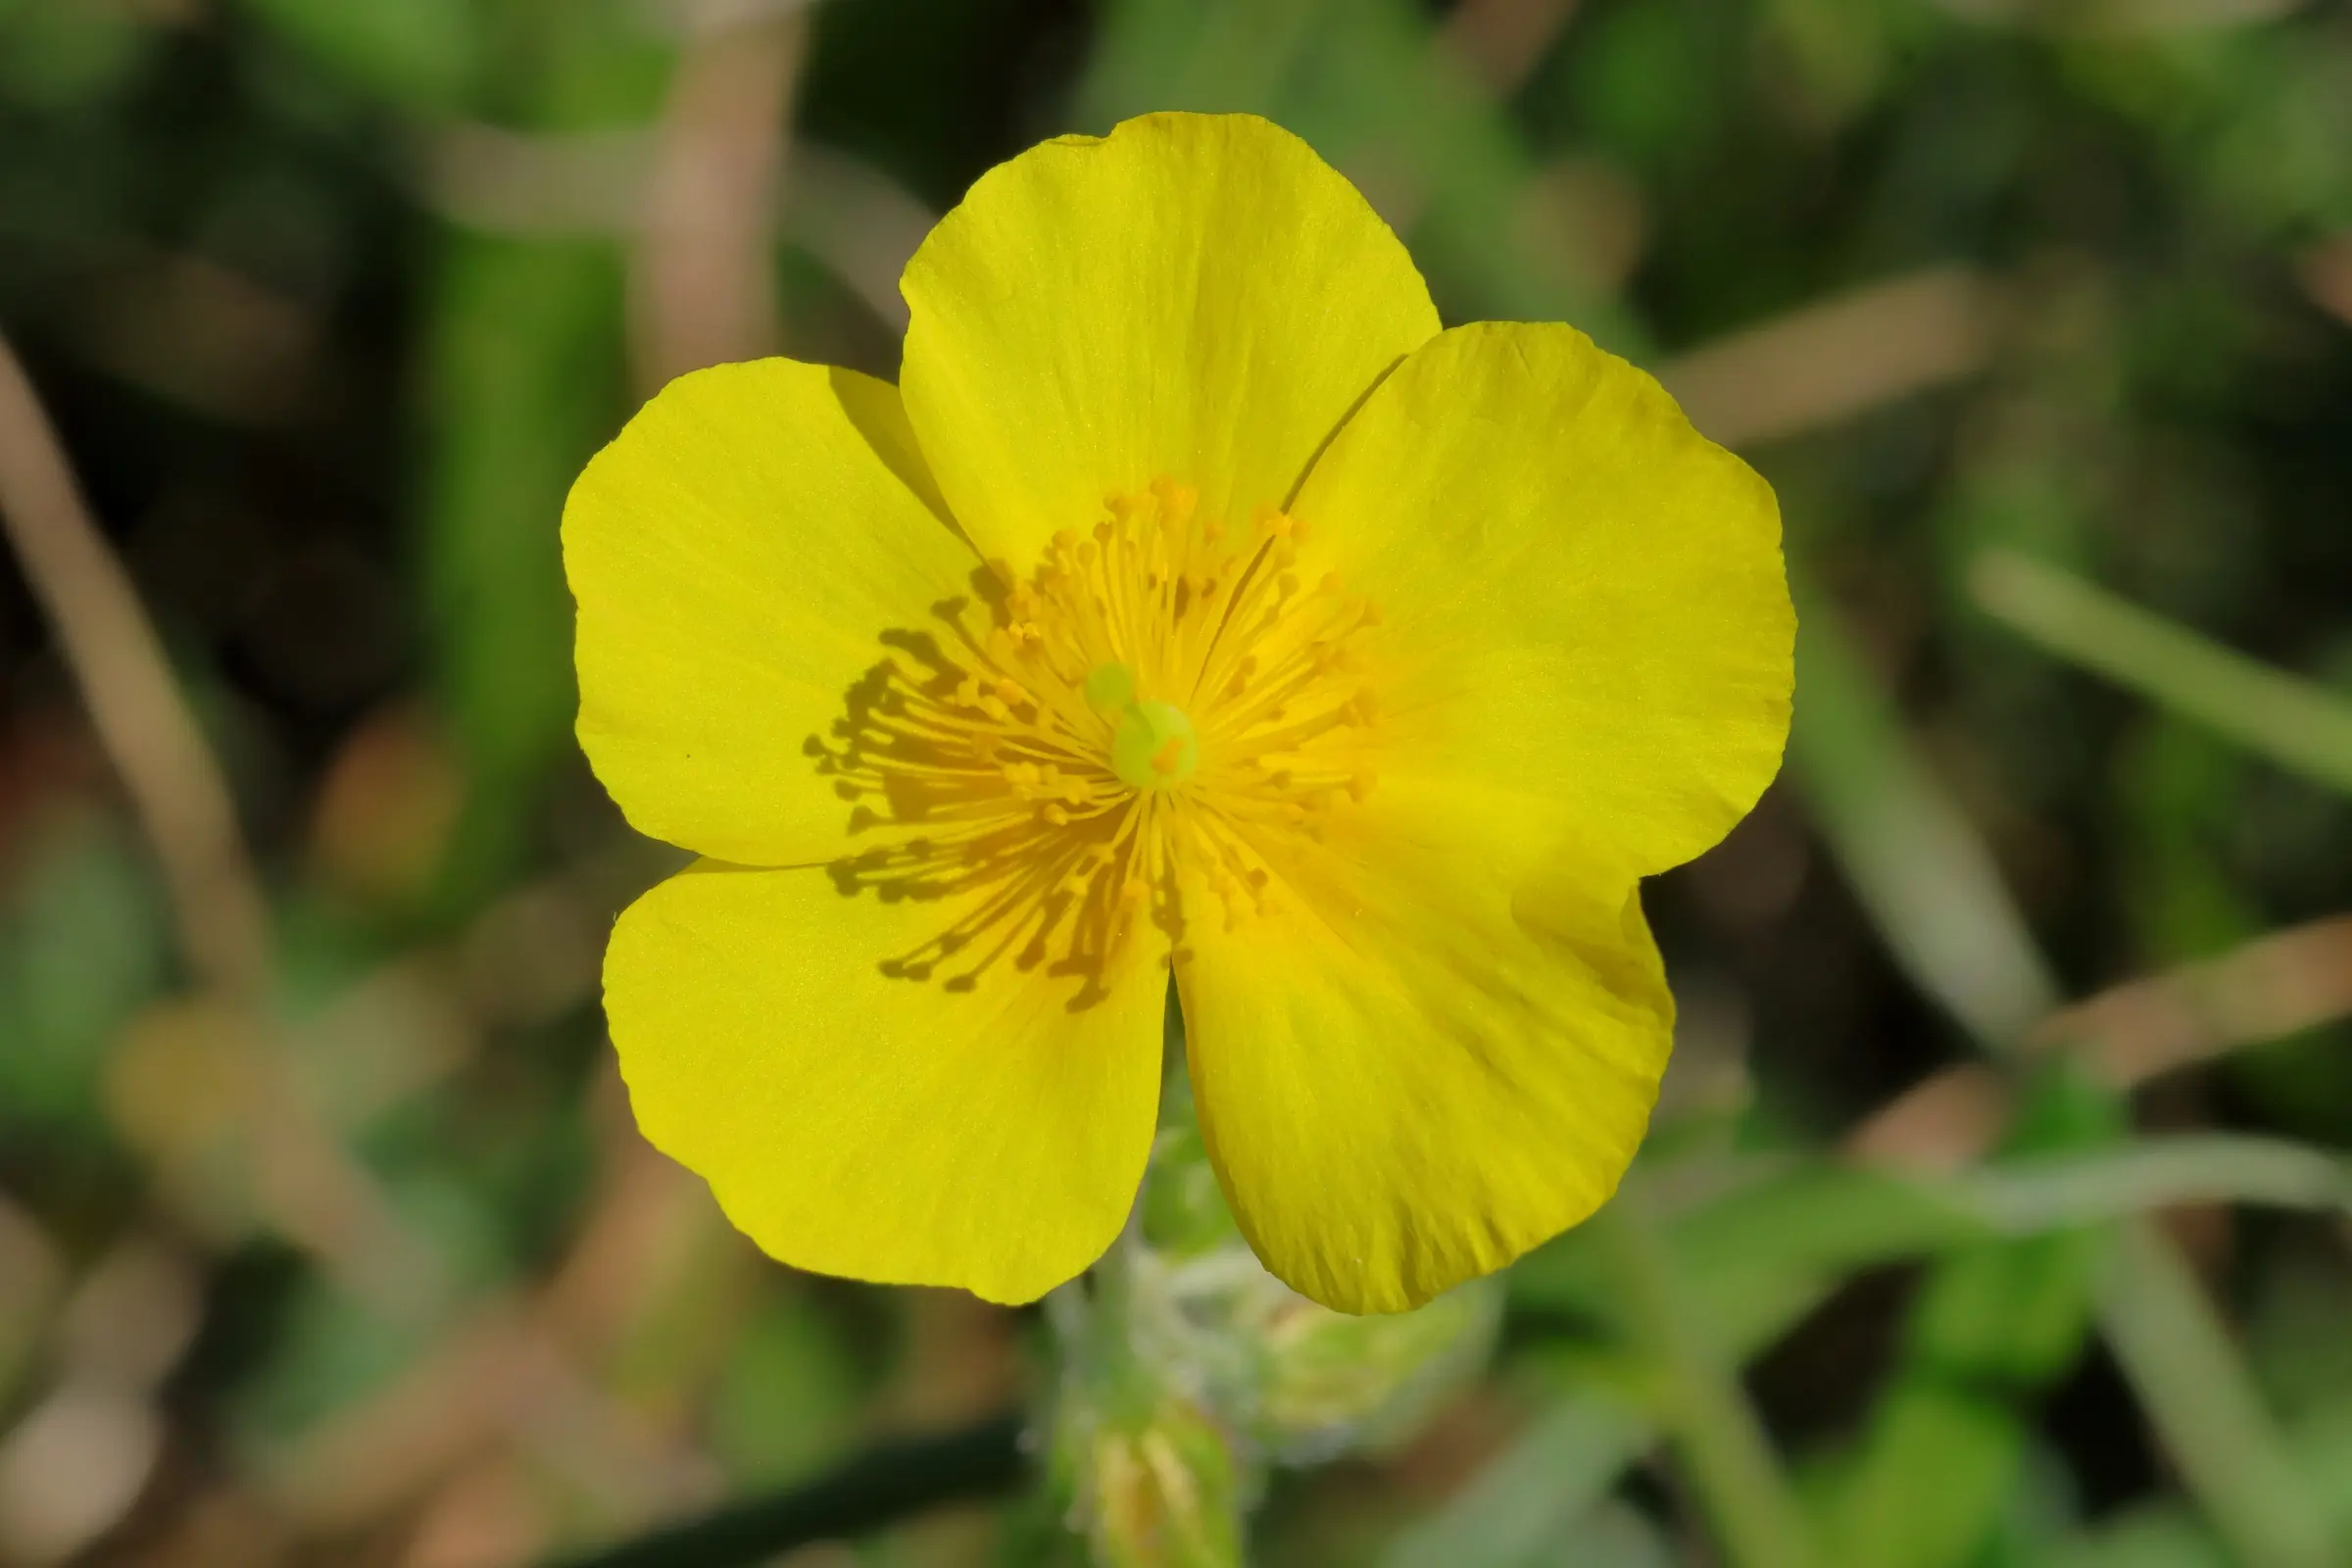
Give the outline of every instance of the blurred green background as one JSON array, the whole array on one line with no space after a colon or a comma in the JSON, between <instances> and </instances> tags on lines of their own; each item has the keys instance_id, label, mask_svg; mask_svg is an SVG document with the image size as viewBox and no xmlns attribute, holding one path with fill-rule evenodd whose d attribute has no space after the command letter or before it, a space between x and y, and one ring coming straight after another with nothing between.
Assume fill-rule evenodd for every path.
<instances>
[{"instance_id":1,"label":"blurred green background","mask_svg":"<svg viewBox=\"0 0 2352 1568\"><path fill-rule=\"evenodd\" d=\"M1273 1473L1249 1526L1255 1561L1408 1568L1837 1564L1848 1568L2328 1568L2352 1557L2352 8L2338 0L0 0L0 323L84 489L96 534L56 490L36 406L0 385L0 1563L499 1568L621 1542L662 1521L799 1484L886 1438L953 1431L1056 1398L1055 1341L1043 1314L799 1276L762 1261L630 1126L597 1012L594 975L610 917L676 858L627 833L576 756L557 517L570 476L653 386L692 366L773 351L894 372L898 266L978 172L1044 136L1164 107L1263 112L1313 141L1408 239L1448 318L1566 318L1654 370L1780 489L1804 627L1790 766L1748 823L1648 896L1684 1009L1659 1124L1618 1206L1512 1271L1495 1357L1403 1425ZM794 1565L1061 1562L1053 1484L931 1507L919 1473L877 1532L799 1548Z\"/></svg>"}]
</instances>

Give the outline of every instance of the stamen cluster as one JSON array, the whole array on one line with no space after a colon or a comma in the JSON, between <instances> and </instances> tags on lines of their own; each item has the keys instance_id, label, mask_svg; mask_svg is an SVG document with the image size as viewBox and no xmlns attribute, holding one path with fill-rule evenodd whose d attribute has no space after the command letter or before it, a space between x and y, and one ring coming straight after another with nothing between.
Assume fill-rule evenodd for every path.
<instances>
[{"instance_id":1,"label":"stamen cluster","mask_svg":"<svg viewBox=\"0 0 2352 1568\"><path fill-rule=\"evenodd\" d=\"M1181 962L1183 920L1174 875L1182 862L1217 897L1230 925L1275 901L1287 844L1321 835L1333 812L1369 796L1378 707L1368 676L1367 634L1381 622L1377 608L1329 572L1308 583L1300 568L1308 526L1266 506L1240 531L1200 515L1193 489L1161 478L1140 494L1112 496L1091 531L1060 530L1026 579L1002 561L975 574L975 595L933 607L944 630L886 633L892 654L854 689L831 742L812 736L809 749L853 808L851 830L876 842L832 867L846 891L870 887L888 899L971 897L943 935L893 963L897 973L966 988L999 957L1097 977L1147 917L1166 929Z\"/></svg>"}]
</instances>

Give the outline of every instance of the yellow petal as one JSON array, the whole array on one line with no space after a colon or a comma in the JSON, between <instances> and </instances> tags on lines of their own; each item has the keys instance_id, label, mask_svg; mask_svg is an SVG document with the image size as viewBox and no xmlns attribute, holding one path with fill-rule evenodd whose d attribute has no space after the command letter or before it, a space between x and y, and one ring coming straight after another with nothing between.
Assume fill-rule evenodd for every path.
<instances>
[{"instance_id":1,"label":"yellow petal","mask_svg":"<svg viewBox=\"0 0 2352 1568\"><path fill-rule=\"evenodd\" d=\"M1641 1138L1671 1043L1672 1004L1629 871L1606 856L1566 853L1534 875L1520 854L1508 793L1387 780L1360 811L1337 813L1323 841L1301 840L1282 852L1274 906L1228 926L1207 891L1191 881L1178 975L1202 1133L1242 1230L1269 1269L1299 1293L1343 1311L1398 1311L1497 1267L1589 1215L1613 1190Z\"/></svg>"},{"instance_id":2,"label":"yellow petal","mask_svg":"<svg viewBox=\"0 0 2352 1568\"><path fill-rule=\"evenodd\" d=\"M995 1301L1029 1301L1086 1268L1115 1237L1131 1205L1152 1138L1165 978L1156 952L1140 950L1094 990L1079 979L999 961L968 989L885 974L885 963L939 935L956 916L937 900L842 894L824 869L747 870L704 863L653 889L621 916L607 956L606 1008L636 1116L650 1142L706 1178L732 1221L783 1263L876 1282L958 1286Z\"/></svg>"},{"instance_id":3,"label":"yellow petal","mask_svg":"<svg viewBox=\"0 0 2352 1568\"><path fill-rule=\"evenodd\" d=\"M853 372L778 359L697 371L670 384L587 466L568 499L563 528L566 572L578 605L579 738L599 778L640 831L732 861L775 864L814 860L838 853L849 811L803 748L843 716L848 687L882 657L881 632L920 625L934 602L964 589L977 561L940 510L893 387Z\"/></svg>"},{"instance_id":4,"label":"yellow petal","mask_svg":"<svg viewBox=\"0 0 2352 1568\"><path fill-rule=\"evenodd\" d=\"M1446 332L1415 353L1365 401L1315 466L1294 508L1348 582L1379 605L1388 654L1375 682L1384 711L1382 778L1471 779L1513 795L1530 853L1544 853L1558 834L1604 846L1642 875L1682 862L1713 844L1750 808L1779 765L1789 717L1794 618L1786 585L1777 507L1768 486L1739 460L1698 435L1656 382L1565 325L1482 323Z\"/></svg>"},{"instance_id":5,"label":"yellow petal","mask_svg":"<svg viewBox=\"0 0 2352 1568\"><path fill-rule=\"evenodd\" d=\"M917 251L901 283L910 308L902 377L908 415L954 513L983 552L1026 567L1055 529L1091 525L1109 491L1134 492L1161 475L1198 489L1203 515L1245 522L1255 505L1285 501L1318 447L1378 375L1439 329L1434 307L1404 249L1358 193L1295 136L1256 117L1166 114L1126 122L1105 138L1066 137L1040 146L984 175Z\"/></svg>"}]
</instances>

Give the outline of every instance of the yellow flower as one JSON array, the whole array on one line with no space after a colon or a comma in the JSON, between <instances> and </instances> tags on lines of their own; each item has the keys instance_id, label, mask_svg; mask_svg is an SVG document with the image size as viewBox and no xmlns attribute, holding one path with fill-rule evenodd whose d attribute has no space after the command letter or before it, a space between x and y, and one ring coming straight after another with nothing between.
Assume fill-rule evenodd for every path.
<instances>
[{"instance_id":1,"label":"yellow flower","mask_svg":"<svg viewBox=\"0 0 2352 1568\"><path fill-rule=\"evenodd\" d=\"M985 175L911 260L902 385L779 359L686 375L649 404L578 480L563 531L579 614L580 742L634 825L706 857L622 915L606 959L607 1012L640 1125L655 1144L706 1177L733 1221L785 1263L876 1281L956 1285L1004 1302L1031 1299L1092 1263L1128 1214L1153 1135L1165 990L1173 967L1206 1147L1246 1237L1273 1273L1313 1299L1352 1312L1406 1309L1580 1221L1609 1195L1642 1135L1670 1044L1672 1007L1637 883L1706 849L1749 808L1777 767L1788 717L1792 628L1772 493L1746 466L1696 435L1657 383L1561 324L1441 325L1408 255L1353 189L1289 133L1255 118L1162 115L1041 146Z\"/></svg>"}]
</instances>

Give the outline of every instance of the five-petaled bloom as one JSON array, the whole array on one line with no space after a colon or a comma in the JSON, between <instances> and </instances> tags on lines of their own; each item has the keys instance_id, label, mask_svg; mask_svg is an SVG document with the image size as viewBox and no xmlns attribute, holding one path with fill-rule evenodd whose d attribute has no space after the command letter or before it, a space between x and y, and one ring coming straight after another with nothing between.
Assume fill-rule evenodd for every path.
<instances>
[{"instance_id":1,"label":"five-petaled bloom","mask_svg":"<svg viewBox=\"0 0 2352 1568\"><path fill-rule=\"evenodd\" d=\"M983 176L912 258L901 385L784 359L711 368L673 382L585 470L564 517L566 567L578 604L579 737L599 776L638 828L705 856L622 915L606 959L606 1005L638 1120L652 1142L707 1178L732 1220L784 1262L867 1280L956 1285L1001 1301L1029 1300L1087 1267L1122 1227L1152 1143L1171 969L1206 1145L1248 1241L1284 1282L1343 1311L1406 1309L1580 1221L1609 1195L1642 1133L1670 1044L1673 1009L1637 884L1718 841L1775 773L1790 712L1792 621L1772 493L1744 465L1697 435L1656 382L1561 324L1441 324L1407 253L1353 189L1292 135L1255 118L1162 115L1041 146Z\"/></svg>"}]
</instances>

